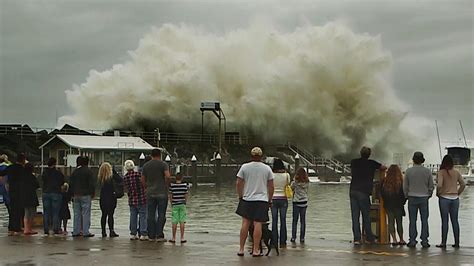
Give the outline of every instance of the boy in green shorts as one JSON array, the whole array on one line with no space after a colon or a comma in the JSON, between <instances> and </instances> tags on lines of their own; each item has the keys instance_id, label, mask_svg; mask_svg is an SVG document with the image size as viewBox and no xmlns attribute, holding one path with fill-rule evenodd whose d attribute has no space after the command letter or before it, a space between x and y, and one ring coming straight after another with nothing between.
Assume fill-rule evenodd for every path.
<instances>
[{"instance_id":1,"label":"boy in green shorts","mask_svg":"<svg viewBox=\"0 0 474 266\"><path fill-rule=\"evenodd\" d=\"M184 234L185 225L187 217L186 214L186 203L188 196L188 184L183 182L183 177L181 173L176 173L176 182L171 183L169 187L169 199L172 206L172 239L168 241L175 244L176 238L177 224L180 223L181 243L185 243Z\"/></svg>"}]
</instances>

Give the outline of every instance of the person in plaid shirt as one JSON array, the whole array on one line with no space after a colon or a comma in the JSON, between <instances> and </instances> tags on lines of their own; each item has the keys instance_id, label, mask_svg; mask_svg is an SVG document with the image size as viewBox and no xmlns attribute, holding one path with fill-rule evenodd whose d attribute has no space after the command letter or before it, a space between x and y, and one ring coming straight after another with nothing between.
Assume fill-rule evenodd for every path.
<instances>
[{"instance_id":1,"label":"person in plaid shirt","mask_svg":"<svg viewBox=\"0 0 474 266\"><path fill-rule=\"evenodd\" d=\"M125 190L128 194L130 211L130 240L136 240L138 239L143 240L147 240L147 217L146 192L144 187L141 181L141 173L135 171L135 166L133 160L126 160L124 167L127 172L123 178L124 182ZM139 217L139 233L140 237L137 236L137 217Z\"/></svg>"}]
</instances>

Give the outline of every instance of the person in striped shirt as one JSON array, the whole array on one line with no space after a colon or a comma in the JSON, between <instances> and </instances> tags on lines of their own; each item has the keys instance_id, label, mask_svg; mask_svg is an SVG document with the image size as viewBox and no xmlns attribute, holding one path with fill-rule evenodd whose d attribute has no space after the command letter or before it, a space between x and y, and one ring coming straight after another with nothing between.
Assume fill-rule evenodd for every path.
<instances>
[{"instance_id":1,"label":"person in striped shirt","mask_svg":"<svg viewBox=\"0 0 474 266\"><path fill-rule=\"evenodd\" d=\"M187 217L186 212L186 204L188 196L188 184L183 182L183 177L182 173L176 173L176 182L170 184L169 189L169 199L172 206L172 239L168 241L175 244L176 238L177 225L180 224L181 243L185 243L184 234L185 225Z\"/></svg>"}]
</instances>

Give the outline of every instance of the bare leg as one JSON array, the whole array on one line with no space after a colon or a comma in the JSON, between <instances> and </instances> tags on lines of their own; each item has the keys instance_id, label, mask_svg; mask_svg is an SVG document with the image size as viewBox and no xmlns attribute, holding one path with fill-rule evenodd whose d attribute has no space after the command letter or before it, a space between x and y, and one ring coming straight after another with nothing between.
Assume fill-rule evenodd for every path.
<instances>
[{"instance_id":1,"label":"bare leg","mask_svg":"<svg viewBox=\"0 0 474 266\"><path fill-rule=\"evenodd\" d=\"M26 218L26 215L23 220L24 222L24 234L31 232L30 222L29 224L28 218Z\"/></svg>"},{"instance_id":2,"label":"bare leg","mask_svg":"<svg viewBox=\"0 0 474 266\"><path fill-rule=\"evenodd\" d=\"M253 238L253 253L254 255L258 255L261 253L260 246L260 242L262 234L262 224L259 222L253 222L254 227Z\"/></svg>"},{"instance_id":3,"label":"bare leg","mask_svg":"<svg viewBox=\"0 0 474 266\"><path fill-rule=\"evenodd\" d=\"M180 230L181 236L181 240L182 242L185 238L184 237L185 223L180 223Z\"/></svg>"},{"instance_id":4,"label":"bare leg","mask_svg":"<svg viewBox=\"0 0 474 266\"><path fill-rule=\"evenodd\" d=\"M245 218L242 218L242 224L240 232L240 244L239 253L242 254L244 253L245 244L247 237L250 224L251 221Z\"/></svg>"},{"instance_id":5,"label":"bare leg","mask_svg":"<svg viewBox=\"0 0 474 266\"><path fill-rule=\"evenodd\" d=\"M175 241L176 239L177 224L172 224L172 241Z\"/></svg>"},{"instance_id":6,"label":"bare leg","mask_svg":"<svg viewBox=\"0 0 474 266\"><path fill-rule=\"evenodd\" d=\"M392 243L398 243L395 232L391 232L390 234L392 239Z\"/></svg>"}]
</instances>

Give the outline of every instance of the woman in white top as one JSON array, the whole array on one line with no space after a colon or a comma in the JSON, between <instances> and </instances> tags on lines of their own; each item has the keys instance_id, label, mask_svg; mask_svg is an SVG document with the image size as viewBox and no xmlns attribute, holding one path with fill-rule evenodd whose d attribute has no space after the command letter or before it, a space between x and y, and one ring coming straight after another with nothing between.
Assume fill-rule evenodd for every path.
<instances>
[{"instance_id":1,"label":"woman in white top","mask_svg":"<svg viewBox=\"0 0 474 266\"><path fill-rule=\"evenodd\" d=\"M286 247L287 236L286 217L288 206L288 200L285 191L285 186L289 185L290 179L289 174L285 171L285 167L282 160L278 158L275 158L273 163L274 187L274 192L272 200L272 205L271 209L272 213L272 232L275 240L279 240L280 247ZM278 217L280 217L280 233L279 235L278 228Z\"/></svg>"}]
</instances>

